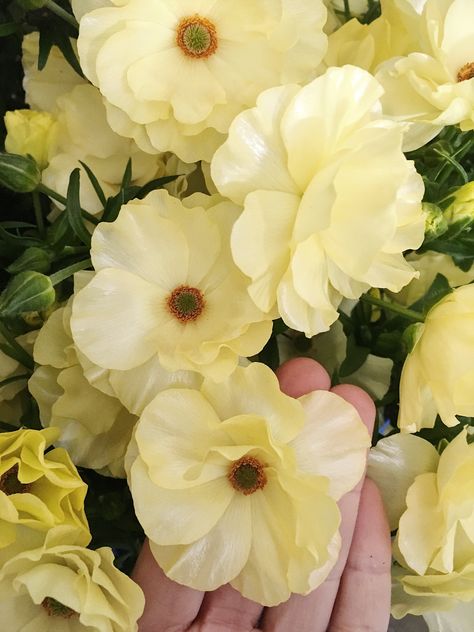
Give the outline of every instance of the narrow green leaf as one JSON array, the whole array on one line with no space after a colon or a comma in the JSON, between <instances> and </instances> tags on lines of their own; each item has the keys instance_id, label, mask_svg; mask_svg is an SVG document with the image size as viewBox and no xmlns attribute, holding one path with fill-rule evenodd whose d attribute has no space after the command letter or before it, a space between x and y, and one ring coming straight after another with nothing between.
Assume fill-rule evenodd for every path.
<instances>
[{"instance_id":1,"label":"narrow green leaf","mask_svg":"<svg viewBox=\"0 0 474 632\"><path fill-rule=\"evenodd\" d=\"M132 158L129 158L125 170L122 180L121 187L121 189L125 189L130 186L130 185L132 178Z\"/></svg>"},{"instance_id":2,"label":"narrow green leaf","mask_svg":"<svg viewBox=\"0 0 474 632\"><path fill-rule=\"evenodd\" d=\"M97 178L90 168L85 162L79 161L82 166L86 172L89 179L97 195L97 196L103 207L107 204L107 199L101 186Z\"/></svg>"},{"instance_id":3,"label":"narrow green leaf","mask_svg":"<svg viewBox=\"0 0 474 632\"><path fill-rule=\"evenodd\" d=\"M439 272L423 297L410 306L410 309L423 312L425 314L437 303L445 296L453 291L446 277Z\"/></svg>"},{"instance_id":4,"label":"narrow green leaf","mask_svg":"<svg viewBox=\"0 0 474 632\"><path fill-rule=\"evenodd\" d=\"M84 77L79 61L75 52L72 46L71 41L67 34L62 31L56 31L55 36L55 42L61 51L64 57L69 64L80 77Z\"/></svg>"},{"instance_id":5,"label":"narrow green leaf","mask_svg":"<svg viewBox=\"0 0 474 632\"><path fill-rule=\"evenodd\" d=\"M347 339L346 356L339 369L339 377L347 377L359 369L364 364L371 349L361 346L356 343L355 337L351 335Z\"/></svg>"},{"instance_id":6,"label":"narrow green leaf","mask_svg":"<svg viewBox=\"0 0 474 632\"><path fill-rule=\"evenodd\" d=\"M39 43L38 66L38 70L43 70L48 60L54 42L49 31L47 30L41 30L39 36Z\"/></svg>"},{"instance_id":7,"label":"narrow green leaf","mask_svg":"<svg viewBox=\"0 0 474 632\"><path fill-rule=\"evenodd\" d=\"M165 185L174 181L181 176L177 175L172 176L167 176L155 179L151 181L145 185L139 188L139 189L134 196L135 198L142 199L147 196L151 192L163 188Z\"/></svg>"},{"instance_id":8,"label":"narrow green leaf","mask_svg":"<svg viewBox=\"0 0 474 632\"><path fill-rule=\"evenodd\" d=\"M80 168L75 168L70 176L67 194L66 214L70 225L73 231L83 244L90 247L91 243L91 236L84 223L81 210L79 194L80 186Z\"/></svg>"},{"instance_id":9,"label":"narrow green leaf","mask_svg":"<svg viewBox=\"0 0 474 632\"><path fill-rule=\"evenodd\" d=\"M0 381L0 388L1 388L15 382L23 380L28 380L30 376L29 372L28 374L15 375Z\"/></svg>"}]
</instances>

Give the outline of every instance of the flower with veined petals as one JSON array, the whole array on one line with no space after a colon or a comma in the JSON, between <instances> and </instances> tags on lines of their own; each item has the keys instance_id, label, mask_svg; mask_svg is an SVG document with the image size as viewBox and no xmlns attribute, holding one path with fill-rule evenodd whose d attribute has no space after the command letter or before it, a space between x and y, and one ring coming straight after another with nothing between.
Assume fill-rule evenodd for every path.
<instances>
[{"instance_id":1,"label":"flower with veined petals","mask_svg":"<svg viewBox=\"0 0 474 632\"><path fill-rule=\"evenodd\" d=\"M398 424L403 432L415 432L425 427L430 428L434 426L437 413L446 426L455 426L460 422L455 415L474 416L474 401L473 397L474 379L474 285L470 284L456 289L441 300L429 311L424 322L417 325L415 345L406 358L402 371L400 383L400 408Z\"/></svg>"},{"instance_id":2,"label":"flower with veined petals","mask_svg":"<svg viewBox=\"0 0 474 632\"><path fill-rule=\"evenodd\" d=\"M8 559L20 551L41 546L51 529L58 529L68 534L68 541L72 544L87 545L91 539L83 506L87 488L86 484L80 478L66 451L60 447L45 453L46 449L53 443L59 434L56 429L34 430L22 429L17 431L0 433L0 566Z\"/></svg>"},{"instance_id":3,"label":"flower with veined petals","mask_svg":"<svg viewBox=\"0 0 474 632\"><path fill-rule=\"evenodd\" d=\"M183 203L162 191L156 191L142 201L133 202L124 206L115 222L99 224L92 238L91 256L97 275L74 299L71 326L76 346L93 362L101 367L125 371L139 366L156 357L167 371L194 370L222 381L237 365L239 356L252 356L262 349L271 334L272 321L253 304L247 293L247 281L231 260L229 238L232 223L240 210L231 203L202 195L192 196Z\"/></svg>"},{"instance_id":4,"label":"flower with veined petals","mask_svg":"<svg viewBox=\"0 0 474 632\"><path fill-rule=\"evenodd\" d=\"M257 107L240 114L231 126L228 140L216 153L211 165L212 178L220 192L245 208L236 222L231 237L233 257L240 269L251 278L250 296L263 311L272 310L277 302L280 315L289 326L310 336L326 330L338 317L337 308L343 297L357 298L371 286L398 291L416 275L403 257L403 250L420 246L424 235L424 218L421 207L423 183L412 162L406 160L401 150L403 126L381 119L379 98L382 90L377 81L363 69L347 66L331 69L305 87L290 85L268 90L258 97Z\"/></svg>"},{"instance_id":5,"label":"flower with veined petals","mask_svg":"<svg viewBox=\"0 0 474 632\"><path fill-rule=\"evenodd\" d=\"M459 124L462 131L474 129L474 3L470 0L426 0L417 31L417 44L408 55L389 60L378 69L376 76L386 90L382 100L384 113L398 121L405 121L409 123L404 146L407 151L420 147L437 135L444 126Z\"/></svg>"},{"instance_id":6,"label":"flower with veined petals","mask_svg":"<svg viewBox=\"0 0 474 632\"><path fill-rule=\"evenodd\" d=\"M28 629L37 632L133 632L138 630L137 621L144 610L144 596L139 586L114 566L114 556L111 548L103 547L93 551L82 547L62 544L22 552L7 562L0 573L0 615L3 628L9 632L22 632Z\"/></svg>"},{"instance_id":7,"label":"flower with veined petals","mask_svg":"<svg viewBox=\"0 0 474 632\"><path fill-rule=\"evenodd\" d=\"M231 121L239 111L254 104L257 96L263 89L289 81L305 82L315 76L315 70L326 50L326 37L322 31L327 12L321 0L242 0L230 4L227 0L182 0L178 3L170 0L151 1L129 0L112 7L106 6L81 16L78 44L81 65L86 75L107 99L109 124L120 134L134 138L141 148L151 153L170 150L187 162L210 160L215 149L224 139Z\"/></svg>"},{"instance_id":8,"label":"flower with veined petals","mask_svg":"<svg viewBox=\"0 0 474 632\"><path fill-rule=\"evenodd\" d=\"M474 447L466 428L448 444L440 455L428 441L412 435L397 435L381 440L373 450L375 459L369 458L369 474L385 493L386 506L398 506L399 516L392 528L399 528L394 545L394 557L397 563L393 570L392 613L398 619L409 613L426 615L434 630L441 632L466 632L471 628L462 625L474 621L474 511L473 492L474 470Z\"/></svg>"},{"instance_id":9,"label":"flower with veined petals","mask_svg":"<svg viewBox=\"0 0 474 632\"><path fill-rule=\"evenodd\" d=\"M151 551L169 578L206 592L229 582L246 597L265 605L274 605L288 599L291 593L307 594L326 578L337 559L340 547L338 499L355 486L363 473L369 436L354 407L332 392L317 391L296 400L281 393L275 374L265 365L254 363L245 368L239 367L223 384L205 380L200 390L170 389L159 394L144 411L126 457L126 466L137 516L150 540Z\"/></svg>"}]
</instances>

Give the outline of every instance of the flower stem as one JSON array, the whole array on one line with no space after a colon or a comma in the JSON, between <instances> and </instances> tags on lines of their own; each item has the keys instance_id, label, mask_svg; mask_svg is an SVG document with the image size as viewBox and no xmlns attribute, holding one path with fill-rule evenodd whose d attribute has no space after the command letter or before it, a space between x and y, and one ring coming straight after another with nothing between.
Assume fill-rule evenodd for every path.
<instances>
[{"instance_id":1,"label":"flower stem","mask_svg":"<svg viewBox=\"0 0 474 632\"><path fill-rule=\"evenodd\" d=\"M33 202L34 212L39 234L42 239L46 238L45 237L45 228L44 221L42 213L41 203L38 191L32 191Z\"/></svg>"},{"instance_id":2,"label":"flower stem","mask_svg":"<svg viewBox=\"0 0 474 632\"><path fill-rule=\"evenodd\" d=\"M424 322L424 316L419 312L406 308L395 303L374 297L366 294L361 297L361 300L372 305L380 307L390 311L406 318L413 321L418 322Z\"/></svg>"},{"instance_id":3,"label":"flower stem","mask_svg":"<svg viewBox=\"0 0 474 632\"><path fill-rule=\"evenodd\" d=\"M50 279L53 286L54 286L73 275L75 273L82 270L86 269L91 266L91 259L87 259L71 265L50 275Z\"/></svg>"},{"instance_id":4,"label":"flower stem","mask_svg":"<svg viewBox=\"0 0 474 632\"><path fill-rule=\"evenodd\" d=\"M60 6L53 0L47 0L44 6L68 23L76 29L78 29L79 25L74 16L68 12Z\"/></svg>"}]
</instances>

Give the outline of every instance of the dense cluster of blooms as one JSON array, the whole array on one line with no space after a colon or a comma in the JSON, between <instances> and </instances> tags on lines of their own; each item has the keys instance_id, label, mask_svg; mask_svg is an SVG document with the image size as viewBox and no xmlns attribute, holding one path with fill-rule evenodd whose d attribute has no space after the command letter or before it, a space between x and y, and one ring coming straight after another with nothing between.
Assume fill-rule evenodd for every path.
<instances>
[{"instance_id":1,"label":"dense cluster of blooms","mask_svg":"<svg viewBox=\"0 0 474 632\"><path fill-rule=\"evenodd\" d=\"M367 472L380 486L394 537L393 615L422 614L434 632L469 632L474 616L474 446L471 439L474 414L474 159L474 3L470 0L216 0L212 1L72 0L69 12L54 2L32 3L53 12L20 13L28 25L21 39L24 104L5 113L5 152L0 155L0 185L31 200L31 217L0 217L0 617L13 632L25 629L118 632L136 631L145 605L141 589L127 576L145 534L164 574L182 584L207 592L229 583L246 597L270 607L296 594L306 595L324 581L336 563L341 546L339 500L364 477L370 439L355 407L332 391L315 391L296 400L282 393L272 368L297 354L319 359L337 383L358 384L372 396L380 410Z\"/></svg>"}]
</instances>

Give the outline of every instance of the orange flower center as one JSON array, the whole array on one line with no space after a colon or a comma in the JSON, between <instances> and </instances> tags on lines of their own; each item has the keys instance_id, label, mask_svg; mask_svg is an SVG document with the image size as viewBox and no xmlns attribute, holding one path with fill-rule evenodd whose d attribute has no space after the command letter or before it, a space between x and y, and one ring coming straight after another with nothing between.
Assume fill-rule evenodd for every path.
<instances>
[{"instance_id":1,"label":"orange flower center","mask_svg":"<svg viewBox=\"0 0 474 632\"><path fill-rule=\"evenodd\" d=\"M196 14L194 16L183 18L179 23L177 29L176 42L179 47L187 57L196 59L207 58L214 54L218 46L216 27L211 21Z\"/></svg>"},{"instance_id":2,"label":"orange flower center","mask_svg":"<svg viewBox=\"0 0 474 632\"><path fill-rule=\"evenodd\" d=\"M18 476L19 466L16 464L8 470L1 475L0 480L0 490L6 494L6 495L10 495L18 493L24 493L28 492L31 486L30 484L26 484L19 481Z\"/></svg>"},{"instance_id":3,"label":"orange flower center","mask_svg":"<svg viewBox=\"0 0 474 632\"><path fill-rule=\"evenodd\" d=\"M228 478L232 486L238 491L245 495L249 495L265 487L267 480L263 464L255 458L250 456L245 456L240 459L232 463L228 474Z\"/></svg>"},{"instance_id":4,"label":"orange flower center","mask_svg":"<svg viewBox=\"0 0 474 632\"><path fill-rule=\"evenodd\" d=\"M185 323L196 320L202 313L205 306L205 301L202 293L199 289L183 285L175 288L167 300L168 309L180 322Z\"/></svg>"},{"instance_id":5,"label":"orange flower center","mask_svg":"<svg viewBox=\"0 0 474 632\"><path fill-rule=\"evenodd\" d=\"M51 597L46 597L41 604L46 611L49 616L56 617L60 617L64 619L69 619L74 616L79 614L77 612Z\"/></svg>"},{"instance_id":6,"label":"orange flower center","mask_svg":"<svg viewBox=\"0 0 474 632\"><path fill-rule=\"evenodd\" d=\"M474 78L474 62L469 62L462 66L458 72L457 77L458 82L466 81L470 79Z\"/></svg>"}]
</instances>

